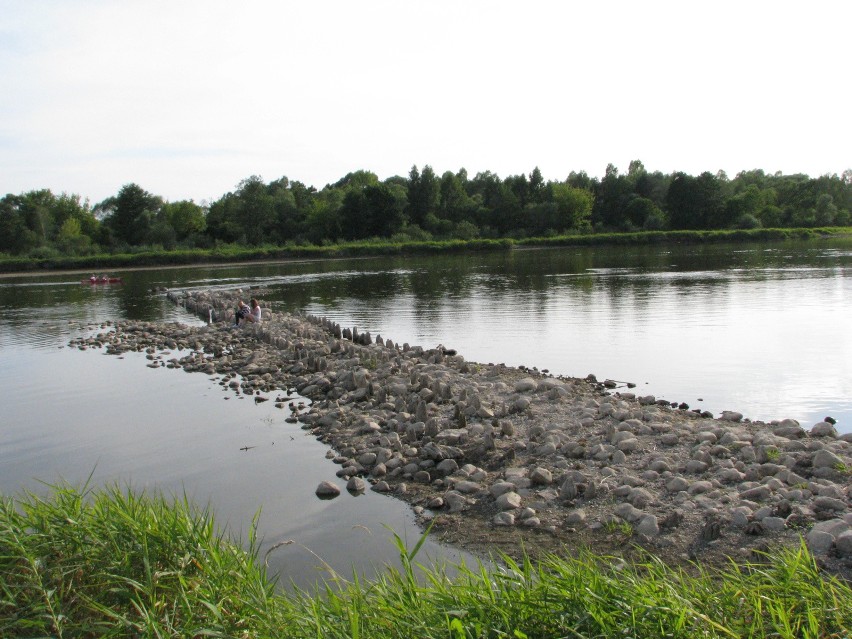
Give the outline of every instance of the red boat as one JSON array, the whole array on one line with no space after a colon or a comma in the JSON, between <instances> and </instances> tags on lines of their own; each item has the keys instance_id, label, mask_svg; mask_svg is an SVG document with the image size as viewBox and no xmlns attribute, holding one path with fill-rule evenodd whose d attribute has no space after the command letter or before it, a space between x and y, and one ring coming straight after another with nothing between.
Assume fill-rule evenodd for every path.
<instances>
[{"instance_id":1,"label":"red boat","mask_svg":"<svg viewBox=\"0 0 852 639\"><path fill-rule=\"evenodd\" d=\"M96 277L92 278L81 280L81 284L97 285L100 284L109 284L122 283L122 279L118 277Z\"/></svg>"}]
</instances>

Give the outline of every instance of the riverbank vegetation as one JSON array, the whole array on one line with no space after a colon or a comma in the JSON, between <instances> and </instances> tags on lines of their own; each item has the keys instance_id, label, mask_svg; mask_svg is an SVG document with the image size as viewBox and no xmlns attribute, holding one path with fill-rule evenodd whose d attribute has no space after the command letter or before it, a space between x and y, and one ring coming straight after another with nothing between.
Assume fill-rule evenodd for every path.
<instances>
[{"instance_id":1,"label":"riverbank vegetation","mask_svg":"<svg viewBox=\"0 0 852 639\"><path fill-rule=\"evenodd\" d=\"M48 257L10 256L0 255L0 273L21 272L44 270L94 270L98 271L153 266L177 266L191 264L205 264L252 262L297 259L313 259L389 255L406 255L517 249L540 247L573 247L664 244L701 244L814 239L833 236L852 236L852 227L832 228L755 229L741 230L695 231L646 231L627 233L572 234L547 237L458 240L396 241L377 239L336 244L294 246L290 244L284 246L264 245L258 246L222 245L209 249L178 249L168 250L158 247L136 247L129 252L82 255L60 255L52 253Z\"/></svg>"},{"instance_id":2,"label":"riverbank vegetation","mask_svg":"<svg viewBox=\"0 0 852 639\"><path fill-rule=\"evenodd\" d=\"M185 499L174 500L120 489L81 490L62 484L43 496L29 495L0 501L0 635L7 637L191 637L444 638L514 637L529 638L624 636L637 637L842 637L852 629L852 588L821 573L804 547L759 556L750 565L687 571L669 567L650 556L642 564L625 564L621 560L574 551L533 562L501 558L502 568L463 567L451 579L441 568L425 569L415 564L419 544L410 550L397 538L401 569L389 568L372 581L332 574L327 585L312 592L275 586L266 575L254 535L247 540L247 548L219 534L212 512L195 507Z\"/></svg>"},{"instance_id":3,"label":"riverbank vegetation","mask_svg":"<svg viewBox=\"0 0 852 639\"><path fill-rule=\"evenodd\" d=\"M769 229L814 229L852 225L852 171L814 178L804 175L767 174L760 170L744 171L731 178L721 172L691 176L679 171L671 174L647 171L638 159L623 173L609 164L603 179L573 172L563 181L545 181L537 167L528 175L500 177L486 170L470 177L464 169L439 176L428 166L382 180L370 171L356 171L319 190L284 176L268 183L252 175L216 201L198 204L191 200L169 202L133 183L123 186L116 195L93 205L79 195L55 194L46 189L0 198L0 253L7 270L37 267L112 267L221 259L248 259L498 247L516 244L622 242L706 240L721 231L765 232Z\"/></svg>"}]
</instances>

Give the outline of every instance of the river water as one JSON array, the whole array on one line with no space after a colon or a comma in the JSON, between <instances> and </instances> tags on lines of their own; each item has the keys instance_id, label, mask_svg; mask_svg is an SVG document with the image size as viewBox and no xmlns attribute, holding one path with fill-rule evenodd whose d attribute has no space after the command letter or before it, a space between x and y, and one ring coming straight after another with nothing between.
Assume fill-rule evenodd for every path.
<instances>
[{"instance_id":1,"label":"river water","mask_svg":"<svg viewBox=\"0 0 852 639\"><path fill-rule=\"evenodd\" d=\"M321 502L312 495L320 480L334 480L337 467L325 458L326 448L295 426L270 402L255 404L224 393L215 379L176 370L146 368L142 353L115 357L66 347L81 325L123 318L202 323L152 290L158 287L186 289L268 287L262 305L279 310L310 312L403 343L454 348L468 360L534 367L557 374L632 382L636 391L715 413L733 409L752 419L797 418L806 428L830 414L841 432L852 432L852 239L737 245L523 250L443 256L315 261L123 271L124 285L82 286L82 274L0 277L0 382L4 411L0 423L0 493L44 490L44 482L113 483L189 497L213 508L222 526L243 539L257 512L262 552L281 542L293 541L270 554L270 569L285 581L307 586L326 574L318 557L344 576L368 572L394 560L390 529L414 544L421 534L406 504L373 493ZM420 557L457 559L462 556L430 542Z\"/></svg>"}]
</instances>

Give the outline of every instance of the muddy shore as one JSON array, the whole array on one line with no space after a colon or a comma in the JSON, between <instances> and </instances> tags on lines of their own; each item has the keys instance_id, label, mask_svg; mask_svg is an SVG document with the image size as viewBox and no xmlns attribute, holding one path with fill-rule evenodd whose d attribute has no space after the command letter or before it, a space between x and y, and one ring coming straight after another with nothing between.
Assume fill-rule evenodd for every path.
<instances>
[{"instance_id":1,"label":"muddy shore","mask_svg":"<svg viewBox=\"0 0 852 639\"><path fill-rule=\"evenodd\" d=\"M405 500L438 539L483 554L499 550L514 556L588 548L598 553L637 558L647 551L675 565L761 559L776 546L806 543L824 569L852 579L852 434L839 435L830 420L804 427L793 420L750 421L731 411L718 416L692 411L595 380L552 376L535 370L469 362L449 348L402 345L318 318L265 311L263 323L231 329L237 292L167 292L168 298L212 324L200 327L133 321L117 322L96 335L72 341L77 348L102 348L112 354L144 350L152 367L166 366L218 377L224 391L272 401L324 443L351 491L372 490ZM318 494L338 490L333 481L315 488ZM288 398L292 390L308 400L301 406ZM252 290L251 295L263 301L263 290Z\"/></svg>"}]
</instances>

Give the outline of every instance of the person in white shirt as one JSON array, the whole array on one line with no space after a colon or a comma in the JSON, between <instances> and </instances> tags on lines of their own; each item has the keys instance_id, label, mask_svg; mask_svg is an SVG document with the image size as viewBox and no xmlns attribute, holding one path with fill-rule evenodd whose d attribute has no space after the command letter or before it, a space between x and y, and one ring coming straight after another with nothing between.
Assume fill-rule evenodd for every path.
<instances>
[{"instance_id":1,"label":"person in white shirt","mask_svg":"<svg viewBox=\"0 0 852 639\"><path fill-rule=\"evenodd\" d=\"M251 310L249 314L246 318L246 320L255 323L259 323L262 318L262 311L258 301L254 297L250 301L251 306Z\"/></svg>"}]
</instances>

